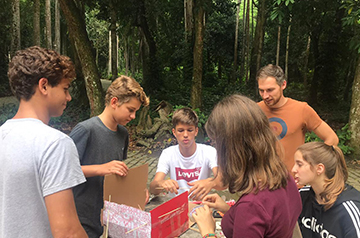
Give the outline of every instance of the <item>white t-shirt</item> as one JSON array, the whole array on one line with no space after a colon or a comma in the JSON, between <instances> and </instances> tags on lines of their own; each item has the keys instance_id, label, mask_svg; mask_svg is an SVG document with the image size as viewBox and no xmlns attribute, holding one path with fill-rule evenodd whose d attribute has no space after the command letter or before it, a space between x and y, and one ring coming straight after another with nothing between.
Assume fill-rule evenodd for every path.
<instances>
[{"instance_id":1,"label":"white t-shirt","mask_svg":"<svg viewBox=\"0 0 360 238\"><path fill-rule=\"evenodd\" d=\"M181 154L179 149L179 145L172 146L162 151L159 160L157 170L156 172L162 172L166 174L169 174L170 178L178 182L180 189L178 190L179 194L189 190L190 186L186 183L199 180L208 179L211 175L213 168L218 166L217 163L216 149L212 146L196 143L197 147L195 153L189 157L185 157Z\"/></svg>"},{"instance_id":2,"label":"white t-shirt","mask_svg":"<svg viewBox=\"0 0 360 238\"><path fill-rule=\"evenodd\" d=\"M49 195L71 188L86 181L81 169L76 148L71 138L61 132L46 125L38 119L24 118L26 119L14 119L6 121L0 128L0 212L0 237L30 237L47 238L52 237L47 211L44 198Z\"/></svg>"}]
</instances>

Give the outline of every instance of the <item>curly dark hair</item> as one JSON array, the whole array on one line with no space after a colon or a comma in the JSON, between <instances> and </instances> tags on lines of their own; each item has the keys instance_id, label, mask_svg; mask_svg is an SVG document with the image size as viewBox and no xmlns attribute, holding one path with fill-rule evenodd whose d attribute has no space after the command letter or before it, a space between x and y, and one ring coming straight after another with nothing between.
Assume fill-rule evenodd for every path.
<instances>
[{"instance_id":1,"label":"curly dark hair","mask_svg":"<svg viewBox=\"0 0 360 238\"><path fill-rule=\"evenodd\" d=\"M53 87L59 84L61 80L65 78L72 80L76 77L74 66L69 57L61 55L53 50L42 48L35 45L24 50L18 50L9 64L8 76L11 89L13 93L19 101L21 99L28 101L35 92L35 87L41 78L46 78L51 86Z\"/></svg>"}]
</instances>

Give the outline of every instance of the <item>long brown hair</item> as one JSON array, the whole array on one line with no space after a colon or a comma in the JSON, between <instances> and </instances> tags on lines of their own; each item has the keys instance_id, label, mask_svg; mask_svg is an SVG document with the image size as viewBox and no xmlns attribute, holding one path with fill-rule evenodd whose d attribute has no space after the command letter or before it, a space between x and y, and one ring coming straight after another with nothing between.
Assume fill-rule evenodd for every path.
<instances>
[{"instance_id":1,"label":"long brown hair","mask_svg":"<svg viewBox=\"0 0 360 238\"><path fill-rule=\"evenodd\" d=\"M267 118L258 105L253 101L245 96L237 95L233 95L225 98L216 105L211 114L205 126L207 132L210 138L214 140L217 151L219 170L221 173L223 185L229 185L229 192L234 193L247 194L252 192L256 193L260 190L267 188L271 190L275 190L282 187L286 187L289 174L277 151L278 141L271 129Z\"/></svg>"},{"instance_id":2,"label":"long brown hair","mask_svg":"<svg viewBox=\"0 0 360 238\"><path fill-rule=\"evenodd\" d=\"M314 169L314 166L321 163L325 166L325 174L327 178L325 181L324 190L320 195L320 196L324 203L324 209L327 210L332 207L335 202L337 198L345 188L345 183L348 177L348 173L346 164L344 156L340 148L336 146L329 146L322 142L311 142L301 145L298 149L302 155L304 160L310 164L312 169Z\"/></svg>"}]
</instances>

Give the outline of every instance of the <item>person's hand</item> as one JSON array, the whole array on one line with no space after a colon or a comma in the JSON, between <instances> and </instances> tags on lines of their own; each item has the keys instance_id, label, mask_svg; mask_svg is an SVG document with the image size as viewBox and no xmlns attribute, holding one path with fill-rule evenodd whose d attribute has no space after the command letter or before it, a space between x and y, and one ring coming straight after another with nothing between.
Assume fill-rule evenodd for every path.
<instances>
[{"instance_id":1,"label":"person's hand","mask_svg":"<svg viewBox=\"0 0 360 238\"><path fill-rule=\"evenodd\" d=\"M202 204L209 206L211 208L213 208L223 213L226 213L230 208L230 207L219 195L215 193L216 194L212 194L205 196L203 200L202 199Z\"/></svg>"},{"instance_id":2,"label":"person's hand","mask_svg":"<svg viewBox=\"0 0 360 238\"><path fill-rule=\"evenodd\" d=\"M148 189L146 187L145 191L146 195L145 201L145 205L149 202L149 198L150 198Z\"/></svg>"},{"instance_id":3,"label":"person's hand","mask_svg":"<svg viewBox=\"0 0 360 238\"><path fill-rule=\"evenodd\" d=\"M202 200L210 191L214 186L214 183L211 178L207 178L209 179L200 180L188 183L189 186L192 186L190 190L189 191L189 198L195 200Z\"/></svg>"},{"instance_id":4,"label":"person's hand","mask_svg":"<svg viewBox=\"0 0 360 238\"><path fill-rule=\"evenodd\" d=\"M204 236L209 233L215 233L215 221L212 215L212 212L210 208L206 205L202 206L204 207L200 207L196 209L192 216L196 222L200 230L201 236Z\"/></svg>"},{"instance_id":5,"label":"person's hand","mask_svg":"<svg viewBox=\"0 0 360 238\"><path fill-rule=\"evenodd\" d=\"M179 185L178 184L175 180L169 179L165 180L163 180L163 181L159 183L159 186L163 188L166 192L171 192L177 194L178 194Z\"/></svg>"},{"instance_id":6,"label":"person's hand","mask_svg":"<svg viewBox=\"0 0 360 238\"><path fill-rule=\"evenodd\" d=\"M120 176L126 176L128 171L128 168L124 162L116 160L113 160L113 161L103 164L99 166L99 172L101 176L103 176L109 174L116 174Z\"/></svg>"}]
</instances>

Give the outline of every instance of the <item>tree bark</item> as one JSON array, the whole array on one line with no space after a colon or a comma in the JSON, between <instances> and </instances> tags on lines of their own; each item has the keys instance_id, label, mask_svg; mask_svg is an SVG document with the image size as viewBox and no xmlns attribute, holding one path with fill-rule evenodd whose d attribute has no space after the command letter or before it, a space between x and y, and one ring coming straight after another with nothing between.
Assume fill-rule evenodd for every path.
<instances>
[{"instance_id":1,"label":"tree bark","mask_svg":"<svg viewBox=\"0 0 360 238\"><path fill-rule=\"evenodd\" d=\"M143 86L145 91L147 91L149 95L154 94L158 91L163 87L163 82L159 75L158 61L156 56L157 48L155 40L153 35L149 27L146 16L146 8L144 0L140 1L139 24L145 39L145 42L148 48L148 51L142 53L144 54L143 69L144 75L143 73L144 81Z\"/></svg>"},{"instance_id":2,"label":"tree bark","mask_svg":"<svg viewBox=\"0 0 360 238\"><path fill-rule=\"evenodd\" d=\"M111 34L111 30L109 30L108 41L108 75L112 74L111 73L112 65L112 47Z\"/></svg>"},{"instance_id":3,"label":"tree bark","mask_svg":"<svg viewBox=\"0 0 360 238\"><path fill-rule=\"evenodd\" d=\"M281 27L279 24L278 29L277 44L276 59L276 66L279 66L279 60L280 48L280 44L281 38L280 40L281 36Z\"/></svg>"},{"instance_id":4,"label":"tree bark","mask_svg":"<svg viewBox=\"0 0 360 238\"><path fill-rule=\"evenodd\" d=\"M84 20L80 11L75 4L74 0L59 0L61 8L64 14L63 15L67 23L70 39L71 37L75 49L78 55L80 62L85 81L87 94L89 100L91 116L99 115L102 111L104 106L104 97L102 87L100 81L100 77L95 61L92 51L91 44L87 34Z\"/></svg>"},{"instance_id":5,"label":"tree bark","mask_svg":"<svg viewBox=\"0 0 360 238\"><path fill-rule=\"evenodd\" d=\"M188 43L192 41L193 35L194 26L193 17L193 0L184 0L184 13L185 37L185 41Z\"/></svg>"},{"instance_id":6,"label":"tree bark","mask_svg":"<svg viewBox=\"0 0 360 238\"><path fill-rule=\"evenodd\" d=\"M308 39L305 55L303 74L304 74L303 77L303 83L306 89L308 82L307 78L308 72L308 64L310 51L311 39L310 35L309 34Z\"/></svg>"},{"instance_id":7,"label":"tree bark","mask_svg":"<svg viewBox=\"0 0 360 238\"><path fill-rule=\"evenodd\" d=\"M111 68L112 80L115 80L117 77L118 72L117 69L117 42L116 23L117 21L116 10L114 2L113 1L115 0L110 0L110 22L111 42Z\"/></svg>"},{"instance_id":8,"label":"tree bark","mask_svg":"<svg viewBox=\"0 0 360 238\"><path fill-rule=\"evenodd\" d=\"M238 68L238 42L239 24L239 18L240 10L241 0L238 0L238 2L236 8L237 8L236 13L236 19L235 32L234 49L234 55L233 70L232 83L235 83L236 81L237 74Z\"/></svg>"},{"instance_id":9,"label":"tree bark","mask_svg":"<svg viewBox=\"0 0 360 238\"><path fill-rule=\"evenodd\" d=\"M255 34L254 41L251 54L250 75L249 86L250 88L254 88L256 94L257 89L256 88L256 74L261 64L262 51L264 38L264 31L266 20L266 0L259 0L258 7L257 23L255 29Z\"/></svg>"},{"instance_id":10,"label":"tree bark","mask_svg":"<svg viewBox=\"0 0 360 238\"><path fill-rule=\"evenodd\" d=\"M310 105L316 105L317 103L317 97L319 84L320 72L322 65L320 62L321 61L320 57L319 46L319 39L318 32L314 32L313 30L312 36L313 54L314 56L315 66L312 80L310 90L309 100L308 101Z\"/></svg>"},{"instance_id":11,"label":"tree bark","mask_svg":"<svg viewBox=\"0 0 360 238\"><path fill-rule=\"evenodd\" d=\"M246 20L246 25L245 29L246 41L245 48L246 46L245 61L245 77L246 83L249 79L249 73L250 55L250 0L247 0Z\"/></svg>"},{"instance_id":12,"label":"tree bark","mask_svg":"<svg viewBox=\"0 0 360 238\"><path fill-rule=\"evenodd\" d=\"M61 44L61 34L60 21L60 17L59 0L55 0L55 30L54 47L55 51L59 52L60 54Z\"/></svg>"},{"instance_id":13,"label":"tree bark","mask_svg":"<svg viewBox=\"0 0 360 238\"><path fill-rule=\"evenodd\" d=\"M40 0L34 0L33 11L33 44L39 46L40 46L41 42L40 44Z\"/></svg>"},{"instance_id":14,"label":"tree bark","mask_svg":"<svg viewBox=\"0 0 360 238\"><path fill-rule=\"evenodd\" d=\"M20 25L20 0L13 0L12 3L13 20L12 23L12 33L11 42L10 55L12 58L15 54L15 52L21 48L21 44Z\"/></svg>"},{"instance_id":15,"label":"tree bark","mask_svg":"<svg viewBox=\"0 0 360 238\"><path fill-rule=\"evenodd\" d=\"M354 154L356 155L360 155L360 57L358 57L356 69L354 79L352 90L352 98L350 111L349 120L349 126L351 133L352 131L350 142L350 146L355 149L354 150Z\"/></svg>"},{"instance_id":16,"label":"tree bark","mask_svg":"<svg viewBox=\"0 0 360 238\"><path fill-rule=\"evenodd\" d=\"M291 19L290 17L289 24L287 32L286 50L285 61L285 78L289 84L288 73L288 63L289 47L290 34L291 28Z\"/></svg>"},{"instance_id":17,"label":"tree bark","mask_svg":"<svg viewBox=\"0 0 360 238\"><path fill-rule=\"evenodd\" d=\"M195 40L193 54L193 77L192 81L191 100L191 104L192 108L200 108L201 110L202 102L201 97L202 93L202 89L203 59L203 51L204 25L204 13L205 15L203 3L202 1L197 1L195 5Z\"/></svg>"},{"instance_id":18,"label":"tree bark","mask_svg":"<svg viewBox=\"0 0 360 238\"><path fill-rule=\"evenodd\" d=\"M46 44L48 49L52 49L52 39L51 22L51 4L50 0L45 0L45 13L46 31L46 40L47 44Z\"/></svg>"}]
</instances>

